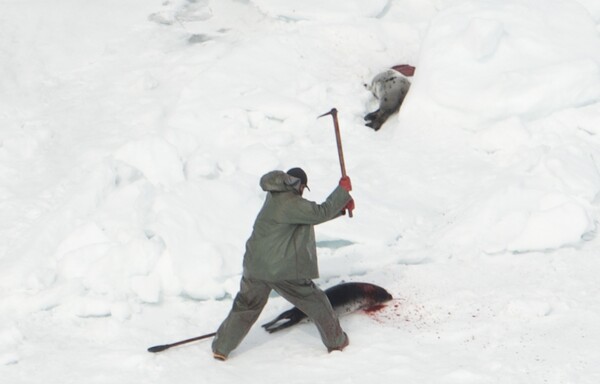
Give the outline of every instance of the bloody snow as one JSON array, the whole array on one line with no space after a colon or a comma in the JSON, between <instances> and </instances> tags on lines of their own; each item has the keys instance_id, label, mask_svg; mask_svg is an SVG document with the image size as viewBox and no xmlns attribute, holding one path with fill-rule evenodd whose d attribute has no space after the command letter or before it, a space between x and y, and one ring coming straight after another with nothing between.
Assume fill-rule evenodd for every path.
<instances>
[{"instance_id":1,"label":"bloody snow","mask_svg":"<svg viewBox=\"0 0 600 384\"><path fill-rule=\"evenodd\" d=\"M600 383L600 240L597 235L600 212L600 3L596 0L344 0L138 0L78 1L8 0L0 3L0 373L2 383L244 383L591 383ZM153 355L146 348L213 332L229 310L240 279L244 245L264 197L257 180L267 171L302 166L308 173L311 191L304 196L320 203L337 184L340 177L332 122L315 118L334 107L338 109L347 170L352 179L356 204L353 218L343 217L316 227L321 277L315 282L324 289L344 281L365 281L385 287L396 299L377 312L349 314L340 320L351 341L346 351L328 354L310 322L271 335L258 326L291 306L274 294L252 331L226 363L214 361L207 339ZM412 86L399 114L393 115L377 133L364 125L363 116L378 105L364 85L384 69L403 64L416 66Z\"/></svg>"}]
</instances>

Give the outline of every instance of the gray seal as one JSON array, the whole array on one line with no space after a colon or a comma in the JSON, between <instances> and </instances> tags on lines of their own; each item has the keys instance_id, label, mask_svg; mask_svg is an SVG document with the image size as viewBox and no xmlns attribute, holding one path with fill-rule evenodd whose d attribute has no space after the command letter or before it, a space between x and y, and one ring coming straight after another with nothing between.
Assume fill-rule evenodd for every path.
<instances>
[{"instance_id":1,"label":"gray seal","mask_svg":"<svg viewBox=\"0 0 600 384\"><path fill-rule=\"evenodd\" d=\"M367 121L366 126L373 128L377 132L381 127L392 114L398 112L409 90L411 84L407 77L404 73L408 73L412 75L413 71L400 70L394 67L376 75L370 85L365 84L366 88L370 90L379 101L379 109L366 115L363 120ZM414 70L414 67L406 66L408 67Z\"/></svg>"}]
</instances>

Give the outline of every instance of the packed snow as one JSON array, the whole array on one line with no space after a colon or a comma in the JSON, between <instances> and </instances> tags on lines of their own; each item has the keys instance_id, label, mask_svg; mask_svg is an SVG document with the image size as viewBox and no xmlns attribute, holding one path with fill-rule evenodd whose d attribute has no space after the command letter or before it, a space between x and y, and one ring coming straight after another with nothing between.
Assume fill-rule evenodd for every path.
<instances>
[{"instance_id":1,"label":"packed snow","mask_svg":"<svg viewBox=\"0 0 600 384\"><path fill-rule=\"evenodd\" d=\"M282 383L600 383L600 238L600 2L596 0L305 0L176 0L78 1L8 0L0 3L0 373L3 383ZM365 281L384 287L396 298L380 311L352 313L340 319L351 345L342 352L328 354L310 322L270 335L259 326L291 306L274 294L253 330L225 364L214 360L207 340L151 355L146 348L213 332L228 313L239 284L245 242L265 196L257 182L265 172L301 166L308 172L310 191L304 197L321 203L337 184L340 172L331 117L316 118L334 107L338 109L347 170L354 186L355 213L316 227L321 277L315 282L324 289L344 281ZM364 125L363 116L379 104L365 87L375 75L399 63L416 66L411 88L400 110L377 133Z\"/></svg>"}]
</instances>

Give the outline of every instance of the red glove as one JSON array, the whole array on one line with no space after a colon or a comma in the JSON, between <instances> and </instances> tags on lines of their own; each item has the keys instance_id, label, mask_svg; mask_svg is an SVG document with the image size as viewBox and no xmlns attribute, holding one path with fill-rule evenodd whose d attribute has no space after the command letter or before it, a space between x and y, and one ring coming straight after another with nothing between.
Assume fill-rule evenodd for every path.
<instances>
[{"instance_id":1,"label":"red glove","mask_svg":"<svg viewBox=\"0 0 600 384\"><path fill-rule=\"evenodd\" d=\"M355 207L355 204L353 199L351 199L342 210L341 213L343 215L347 214L346 213L346 209L351 214Z\"/></svg>"},{"instance_id":2,"label":"red glove","mask_svg":"<svg viewBox=\"0 0 600 384\"><path fill-rule=\"evenodd\" d=\"M348 209L346 210L353 211L355 208L355 203L353 199L351 199L344 208L344 210Z\"/></svg>"},{"instance_id":3,"label":"red glove","mask_svg":"<svg viewBox=\"0 0 600 384\"><path fill-rule=\"evenodd\" d=\"M341 178L339 182L340 187L341 187L347 191L350 192L352 189L351 181L349 177L347 176L345 176Z\"/></svg>"}]
</instances>

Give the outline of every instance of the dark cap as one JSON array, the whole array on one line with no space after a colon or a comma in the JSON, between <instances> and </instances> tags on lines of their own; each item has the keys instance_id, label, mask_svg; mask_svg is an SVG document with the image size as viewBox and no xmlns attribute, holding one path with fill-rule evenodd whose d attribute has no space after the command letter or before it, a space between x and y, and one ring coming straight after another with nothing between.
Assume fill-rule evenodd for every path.
<instances>
[{"instance_id":1,"label":"dark cap","mask_svg":"<svg viewBox=\"0 0 600 384\"><path fill-rule=\"evenodd\" d=\"M307 176L303 169L299 168L300 167L296 167L288 170L287 173L288 175L292 176L301 180L301 184L306 186L306 188L310 190L310 188L308 188L307 181Z\"/></svg>"}]
</instances>

